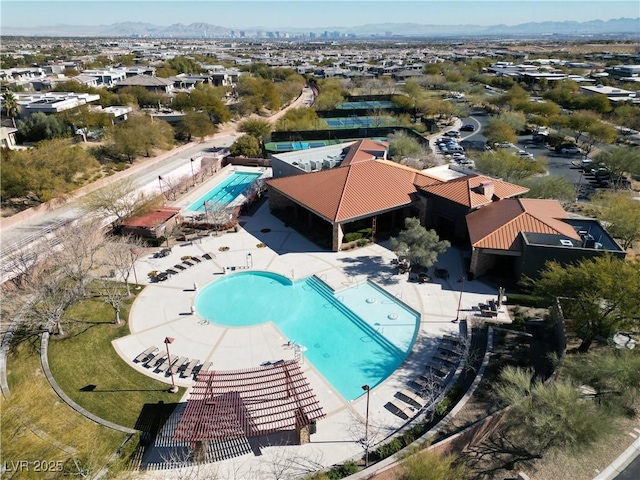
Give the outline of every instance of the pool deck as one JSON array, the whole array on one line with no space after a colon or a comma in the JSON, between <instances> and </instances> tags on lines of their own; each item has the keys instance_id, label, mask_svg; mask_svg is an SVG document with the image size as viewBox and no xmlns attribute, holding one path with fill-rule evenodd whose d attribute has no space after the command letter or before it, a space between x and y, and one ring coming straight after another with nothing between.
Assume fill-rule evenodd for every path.
<instances>
[{"instance_id":1,"label":"pool deck","mask_svg":"<svg viewBox=\"0 0 640 480\"><path fill-rule=\"evenodd\" d=\"M444 333L458 333L458 324L451 322L456 318L458 303L461 297L461 316L475 305L496 297L495 290L478 281L466 281L463 295L456 280L464 275L463 260L459 250L452 248L439 258L438 265L450 271L449 279L420 284L408 282L407 275L398 275L390 262L396 256L385 243L337 253L324 251L271 215L266 202L251 217L241 217L242 228L239 232L227 233L177 245L169 256L162 258L144 257L135 264L140 283L146 283L148 271L165 270L180 262L182 256L210 253L216 255L160 283L149 284L134 302L129 319L130 334L112 342L118 353L133 368L170 385L171 379L160 373L154 373L132 360L152 344L164 351L164 338L173 337L170 354L211 362L214 370L231 370L255 367L266 361L294 359L294 350L287 345L288 339L270 322L257 326L236 328L213 325L191 311L197 291L194 286L202 287L222 275L225 267L271 271L295 279L315 274L336 290L367 280L372 281L400 299L421 314L420 330L412 352L396 372L370 391L369 436L380 442L407 423L384 407L400 389L407 387L411 379L424 372L424 365L435 352L437 342ZM263 446L260 456L250 454L216 463L217 471L247 469L245 478L253 478L249 473L259 471L265 464L291 455L329 466L363 454L363 447L359 440L364 437L365 395L351 402L345 401L308 361L304 361L303 369L326 414L309 444L283 447ZM175 375L175 383L188 388L193 382ZM228 251L218 251L221 246L229 247ZM263 242L267 247L257 248ZM188 394L179 401L185 402Z\"/></svg>"}]
</instances>

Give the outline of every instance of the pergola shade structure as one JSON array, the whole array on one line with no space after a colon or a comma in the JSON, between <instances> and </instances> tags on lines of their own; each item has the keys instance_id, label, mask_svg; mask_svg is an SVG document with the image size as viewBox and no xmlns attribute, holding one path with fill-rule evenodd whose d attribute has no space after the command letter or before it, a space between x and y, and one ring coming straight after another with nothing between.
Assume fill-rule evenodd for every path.
<instances>
[{"instance_id":1,"label":"pergola shade structure","mask_svg":"<svg viewBox=\"0 0 640 480\"><path fill-rule=\"evenodd\" d=\"M322 409L299 365L294 359L251 369L232 371L213 371L199 374L175 431L174 440L190 441L192 446L199 442L216 442L257 437L271 433L292 430L298 430L311 425L318 419L324 417Z\"/></svg>"}]
</instances>

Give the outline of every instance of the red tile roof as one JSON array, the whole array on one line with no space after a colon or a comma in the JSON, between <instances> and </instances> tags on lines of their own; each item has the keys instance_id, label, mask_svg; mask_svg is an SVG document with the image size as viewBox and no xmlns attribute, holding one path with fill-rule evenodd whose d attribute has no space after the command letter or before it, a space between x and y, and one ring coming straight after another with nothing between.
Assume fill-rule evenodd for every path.
<instances>
[{"instance_id":1,"label":"red tile roof","mask_svg":"<svg viewBox=\"0 0 640 480\"><path fill-rule=\"evenodd\" d=\"M383 158L389 147L388 142L379 141L375 141L367 139L363 139L351 145L347 154L340 165L344 166L355 163L374 160L377 158Z\"/></svg>"},{"instance_id":2,"label":"red tile roof","mask_svg":"<svg viewBox=\"0 0 640 480\"><path fill-rule=\"evenodd\" d=\"M416 185L423 187L441 183L441 181L408 167L387 160L377 160L373 161L357 162L335 168L311 173L269 180L266 184L330 222L341 222L371 215L377 212L385 211L411 204L418 190Z\"/></svg>"},{"instance_id":3,"label":"red tile roof","mask_svg":"<svg viewBox=\"0 0 640 480\"><path fill-rule=\"evenodd\" d=\"M568 218L568 214L556 200L537 199L505 199L484 207L467 215L466 218L470 240L473 247L501 250L520 250L518 238L520 232L532 233L559 234L579 241L580 237L570 225L560 220Z\"/></svg>"},{"instance_id":4,"label":"red tile roof","mask_svg":"<svg viewBox=\"0 0 640 480\"><path fill-rule=\"evenodd\" d=\"M476 208L488 204L497 199L504 199L523 194L529 191L527 188L481 175L472 174L470 175L451 180L445 183L426 186L420 189L426 192L449 200L471 208ZM490 195L487 188L483 194L482 188L482 184L489 186L493 185L493 194Z\"/></svg>"},{"instance_id":5,"label":"red tile roof","mask_svg":"<svg viewBox=\"0 0 640 480\"><path fill-rule=\"evenodd\" d=\"M176 215L180 210L179 208L169 207L162 207L143 215L125 220L122 225L132 227L152 228L160 225Z\"/></svg>"}]
</instances>

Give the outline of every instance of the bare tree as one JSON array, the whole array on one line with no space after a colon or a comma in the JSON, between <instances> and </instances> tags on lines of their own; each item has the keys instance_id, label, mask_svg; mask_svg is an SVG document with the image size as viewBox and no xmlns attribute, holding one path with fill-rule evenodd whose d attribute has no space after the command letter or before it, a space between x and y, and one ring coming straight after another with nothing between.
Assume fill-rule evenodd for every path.
<instances>
[{"instance_id":1,"label":"bare tree","mask_svg":"<svg viewBox=\"0 0 640 480\"><path fill-rule=\"evenodd\" d=\"M82 207L85 212L93 214L103 218L112 219L119 225L128 217L140 209L140 208L150 200L141 192L137 191L137 187L131 178L128 178L103 188L91 193L84 198L82 203Z\"/></svg>"},{"instance_id":2,"label":"bare tree","mask_svg":"<svg viewBox=\"0 0 640 480\"><path fill-rule=\"evenodd\" d=\"M26 312L25 316L32 324L43 328L51 333L56 332L61 335L65 334L62 327L62 319L67 308L73 304L78 298L77 294L78 290L69 278L57 272L50 274L47 280L38 284L33 293L31 301L31 308Z\"/></svg>"},{"instance_id":3,"label":"bare tree","mask_svg":"<svg viewBox=\"0 0 640 480\"><path fill-rule=\"evenodd\" d=\"M86 291L86 287L92 276L91 271L96 267L97 255L105 240L104 234L98 219L92 219L86 222L75 222L57 231L52 246L52 259L63 274L71 280L70 284L77 288L81 297Z\"/></svg>"},{"instance_id":4,"label":"bare tree","mask_svg":"<svg viewBox=\"0 0 640 480\"><path fill-rule=\"evenodd\" d=\"M164 186L162 189L163 194L166 199L175 201L177 197L181 190L182 191L189 180L189 176L176 177L178 176L162 176L162 183Z\"/></svg>"},{"instance_id":5,"label":"bare tree","mask_svg":"<svg viewBox=\"0 0 640 480\"><path fill-rule=\"evenodd\" d=\"M31 244L26 247L15 251L3 259L2 272L3 279L9 280L18 290L27 290L37 279L37 269L38 265L45 257L42 244Z\"/></svg>"},{"instance_id":6,"label":"bare tree","mask_svg":"<svg viewBox=\"0 0 640 480\"><path fill-rule=\"evenodd\" d=\"M144 246L142 241L134 237L127 236L121 237L114 237L105 243L103 252L105 255L104 265L116 272L121 280L126 284L126 296L131 296L129 280L132 273L136 276L135 271L135 263L144 253Z\"/></svg>"},{"instance_id":7,"label":"bare tree","mask_svg":"<svg viewBox=\"0 0 640 480\"><path fill-rule=\"evenodd\" d=\"M104 278L100 280L101 286L101 294L103 301L112 307L115 315L114 324L119 325L121 324L120 313L123 305L126 299L130 294L128 291L130 286L126 283L126 288L119 282L117 282Z\"/></svg>"}]
</instances>

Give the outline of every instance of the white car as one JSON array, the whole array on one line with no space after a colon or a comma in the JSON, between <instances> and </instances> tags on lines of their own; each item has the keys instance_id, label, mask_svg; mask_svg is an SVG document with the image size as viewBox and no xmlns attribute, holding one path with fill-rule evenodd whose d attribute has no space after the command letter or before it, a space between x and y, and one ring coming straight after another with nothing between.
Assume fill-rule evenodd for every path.
<instances>
[{"instance_id":1,"label":"white car","mask_svg":"<svg viewBox=\"0 0 640 480\"><path fill-rule=\"evenodd\" d=\"M560 153L565 154L578 154L582 153L582 150L580 148L576 147L565 147L560 150Z\"/></svg>"},{"instance_id":2,"label":"white car","mask_svg":"<svg viewBox=\"0 0 640 480\"><path fill-rule=\"evenodd\" d=\"M521 150L518 152L518 156L521 158L526 158L532 160L534 160L534 158L533 154L530 153L523 150Z\"/></svg>"},{"instance_id":3,"label":"white car","mask_svg":"<svg viewBox=\"0 0 640 480\"><path fill-rule=\"evenodd\" d=\"M466 159L466 155L464 153L456 152L452 154L452 158L457 161Z\"/></svg>"},{"instance_id":4,"label":"white car","mask_svg":"<svg viewBox=\"0 0 640 480\"><path fill-rule=\"evenodd\" d=\"M459 131L455 130L451 130L444 133L445 136L450 137L460 137L461 135Z\"/></svg>"}]
</instances>

